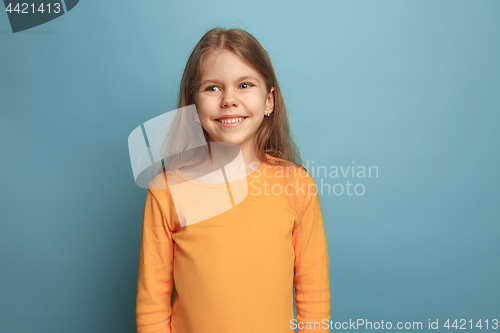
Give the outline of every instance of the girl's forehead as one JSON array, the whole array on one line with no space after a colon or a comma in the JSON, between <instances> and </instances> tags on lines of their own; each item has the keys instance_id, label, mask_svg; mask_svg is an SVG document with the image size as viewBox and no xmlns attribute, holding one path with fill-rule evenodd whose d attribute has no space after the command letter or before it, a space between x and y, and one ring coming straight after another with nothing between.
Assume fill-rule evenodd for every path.
<instances>
[{"instance_id":1,"label":"girl's forehead","mask_svg":"<svg viewBox=\"0 0 500 333\"><path fill-rule=\"evenodd\" d=\"M199 68L200 73L200 77L219 75L226 76L239 76L243 73L258 77L259 80L263 80L262 76L256 68L251 63L234 52L226 49L217 49L206 54L201 61Z\"/></svg>"},{"instance_id":2,"label":"girl's forehead","mask_svg":"<svg viewBox=\"0 0 500 333\"><path fill-rule=\"evenodd\" d=\"M223 56L234 56L240 58L240 57L237 53L232 50L224 48L217 48L219 49L214 49L206 51L206 52L203 56L206 62L207 58L212 58Z\"/></svg>"},{"instance_id":3,"label":"girl's forehead","mask_svg":"<svg viewBox=\"0 0 500 333\"><path fill-rule=\"evenodd\" d=\"M247 60L244 59L240 56L232 51L226 50L219 50L208 53L204 58L201 64L209 65L214 66L212 65L222 66L230 64L232 65L236 64L251 67Z\"/></svg>"}]
</instances>

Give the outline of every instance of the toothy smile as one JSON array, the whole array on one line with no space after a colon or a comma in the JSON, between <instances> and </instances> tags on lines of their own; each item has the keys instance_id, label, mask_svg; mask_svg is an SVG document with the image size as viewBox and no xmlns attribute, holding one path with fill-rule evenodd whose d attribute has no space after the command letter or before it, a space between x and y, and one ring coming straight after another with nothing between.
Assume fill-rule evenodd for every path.
<instances>
[{"instance_id":1,"label":"toothy smile","mask_svg":"<svg viewBox=\"0 0 500 333\"><path fill-rule=\"evenodd\" d=\"M247 117L237 117L235 118L227 118L217 119L217 121L218 121L225 124L229 124L241 122L242 120L246 118Z\"/></svg>"}]
</instances>

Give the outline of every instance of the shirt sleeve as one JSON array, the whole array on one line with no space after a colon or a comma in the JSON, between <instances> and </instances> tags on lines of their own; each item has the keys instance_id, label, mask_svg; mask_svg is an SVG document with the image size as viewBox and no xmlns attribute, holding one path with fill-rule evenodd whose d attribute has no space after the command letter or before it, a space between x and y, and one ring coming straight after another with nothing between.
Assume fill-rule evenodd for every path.
<instances>
[{"instance_id":1,"label":"shirt sleeve","mask_svg":"<svg viewBox=\"0 0 500 333\"><path fill-rule=\"evenodd\" d=\"M294 226L292 238L295 255L294 271L295 303L297 312L298 333L317 332L329 332L330 312L329 269L328 251L321 210L316 186L312 177L307 173L305 180L305 193L301 205L302 209L298 223Z\"/></svg>"},{"instance_id":2,"label":"shirt sleeve","mask_svg":"<svg viewBox=\"0 0 500 333\"><path fill-rule=\"evenodd\" d=\"M171 333L170 318L172 313L171 302L171 297L173 289L173 247L172 232L168 227L165 215L157 199L151 190L152 189L148 189L145 203L141 239L136 304L136 324L138 333Z\"/></svg>"}]
</instances>

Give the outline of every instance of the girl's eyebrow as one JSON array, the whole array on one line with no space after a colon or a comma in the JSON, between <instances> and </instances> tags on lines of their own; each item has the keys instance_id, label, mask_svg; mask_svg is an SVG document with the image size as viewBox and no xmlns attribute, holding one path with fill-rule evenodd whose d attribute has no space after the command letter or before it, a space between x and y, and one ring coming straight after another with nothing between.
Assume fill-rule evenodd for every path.
<instances>
[{"instance_id":1,"label":"girl's eyebrow","mask_svg":"<svg viewBox=\"0 0 500 333\"><path fill-rule=\"evenodd\" d=\"M236 82L243 81L243 80L252 79L258 82L259 82L258 78L254 77L255 76L245 75L247 76L243 76L236 79ZM200 85L203 85L207 83L221 83L219 80L215 79L208 79L201 82Z\"/></svg>"}]
</instances>

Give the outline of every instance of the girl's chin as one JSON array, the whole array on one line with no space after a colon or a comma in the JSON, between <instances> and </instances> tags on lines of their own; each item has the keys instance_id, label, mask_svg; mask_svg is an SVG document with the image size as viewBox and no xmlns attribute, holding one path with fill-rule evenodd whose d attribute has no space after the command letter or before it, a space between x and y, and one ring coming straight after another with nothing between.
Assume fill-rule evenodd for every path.
<instances>
[{"instance_id":1,"label":"girl's chin","mask_svg":"<svg viewBox=\"0 0 500 333\"><path fill-rule=\"evenodd\" d=\"M241 148L245 141L245 140L239 137L223 137L225 136L219 137L215 137L211 136L209 139L209 142L219 143L227 143L238 146ZM232 149L231 145L229 145L228 149Z\"/></svg>"},{"instance_id":2,"label":"girl's chin","mask_svg":"<svg viewBox=\"0 0 500 333\"><path fill-rule=\"evenodd\" d=\"M239 145L241 144L241 140L230 139L218 138L213 139L211 137L209 142L213 142L218 143L218 142L223 143L229 143L237 145Z\"/></svg>"}]
</instances>

